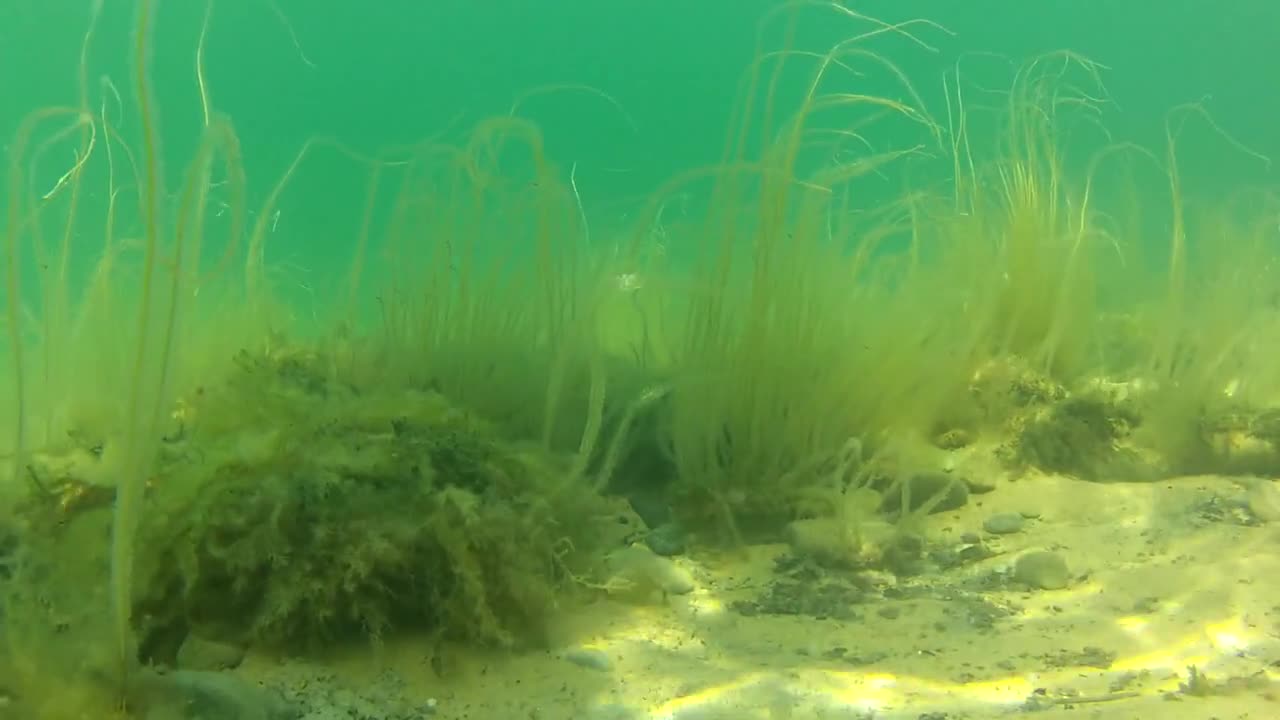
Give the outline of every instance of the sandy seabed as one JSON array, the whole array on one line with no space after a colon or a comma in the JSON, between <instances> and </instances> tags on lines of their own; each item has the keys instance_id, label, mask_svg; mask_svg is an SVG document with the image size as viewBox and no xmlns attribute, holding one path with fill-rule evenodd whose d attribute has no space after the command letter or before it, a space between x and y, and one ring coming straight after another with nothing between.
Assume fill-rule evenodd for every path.
<instances>
[{"instance_id":1,"label":"sandy seabed","mask_svg":"<svg viewBox=\"0 0 1280 720\"><path fill-rule=\"evenodd\" d=\"M521 654L488 654L409 638L304 664L251 655L236 673L276 688L327 683L386 711L369 710L368 717L522 720L657 720L853 718L950 720L1034 714L1042 718L1275 718L1280 712L1280 507L1272 481L1202 476L1147 483L1098 483L1044 475L1007 483L958 510L929 518L931 544L983 548L974 561L900 580L888 575L820 570L795 561L786 545L755 546L735 555L692 554L677 560L697 580L694 592L640 604L604 598L565 610L555 624L553 650ZM1009 569L1020 553L1053 550L1068 561L1073 580L1065 590L1033 591L1009 581ZM1030 517L1019 531L998 535L983 531L984 520L1002 512ZM341 711L311 704L307 718L363 717L349 700Z\"/></svg>"}]
</instances>

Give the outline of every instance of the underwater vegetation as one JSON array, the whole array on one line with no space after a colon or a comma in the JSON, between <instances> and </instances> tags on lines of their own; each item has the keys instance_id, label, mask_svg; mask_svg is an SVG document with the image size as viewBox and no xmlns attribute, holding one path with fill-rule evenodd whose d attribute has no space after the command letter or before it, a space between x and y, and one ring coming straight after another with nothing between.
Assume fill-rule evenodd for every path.
<instances>
[{"instance_id":1,"label":"underwater vegetation","mask_svg":"<svg viewBox=\"0 0 1280 720\"><path fill-rule=\"evenodd\" d=\"M251 220L236 128L211 102L203 75L204 30L195 60L204 121L187 162L162 168L148 54L155 0L139 2L129 118L110 79L93 88L83 62L76 106L35 111L14 139L5 185L6 474L0 489L0 582L4 590L0 694L29 718L103 717L109 708L143 718L190 678L164 672L194 639L302 655L407 630L508 650L543 646L547 622L561 606L629 583L682 592L653 559L689 546L736 546L810 534L840 561L912 573L930 514L963 504L987 479L945 462L951 452L985 451L1008 474L1065 473L1096 481L1153 480L1188 473L1280 474L1280 376L1275 367L1274 196L1196 204L1178 167L1177 139L1202 109L1176 108L1164 147L1115 144L1098 126L1106 103L1099 65L1065 52L1012 68L1010 88L975 99L958 70L948 78L945 113L935 113L896 64L865 46L887 36L918 52L936 27L922 20L889 26L832 6L855 30L825 53L763 47L748 71L721 164L671 179L615 248L593 244L573 177L548 156L538 127L516 116L502 116L389 157L366 158L338 148L369 175L367 213L323 332L301 333L263 258L272 206L306 158L327 145L309 142ZM1130 261L1151 226L1126 217L1147 211L1167 216L1157 269ZM1136 199L1114 191L1115 167L1141 168L1168 189ZM51 189L33 189L50 147L71 142L76 160ZM668 198L690 191L707 198L697 219L664 226ZM860 73L878 73L896 84L898 100L859 93ZM796 105L779 106L777 86L798 71L806 80ZM662 244L688 243L693 262L676 266ZM886 136L913 138L896 150L866 141L881 128ZM89 227L101 246L85 248L72 239ZM790 6L768 22L791 23ZM88 57L98 11L83 41ZM83 198L94 185L106 202Z\"/></svg>"}]
</instances>

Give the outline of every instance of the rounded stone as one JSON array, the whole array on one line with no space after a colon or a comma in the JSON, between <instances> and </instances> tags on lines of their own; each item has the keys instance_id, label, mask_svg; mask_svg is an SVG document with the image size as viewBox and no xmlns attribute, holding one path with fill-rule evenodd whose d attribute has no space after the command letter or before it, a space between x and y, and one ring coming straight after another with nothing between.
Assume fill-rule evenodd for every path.
<instances>
[{"instance_id":1,"label":"rounded stone","mask_svg":"<svg viewBox=\"0 0 1280 720\"><path fill-rule=\"evenodd\" d=\"M1025 519L1021 513L1004 512L992 515L985 520L983 524L983 529L987 532L993 534L1010 534L1020 532L1023 528L1025 524Z\"/></svg>"},{"instance_id":2,"label":"rounded stone","mask_svg":"<svg viewBox=\"0 0 1280 720\"><path fill-rule=\"evenodd\" d=\"M1020 556L1014 565L1013 576L1015 581L1036 589L1057 590L1065 588L1069 585L1071 578L1068 566L1064 558L1056 552L1048 551L1033 551Z\"/></svg>"},{"instance_id":3,"label":"rounded stone","mask_svg":"<svg viewBox=\"0 0 1280 720\"><path fill-rule=\"evenodd\" d=\"M652 530L645 538L645 542L651 550L658 555L667 557L681 555L686 551L686 542L685 535L679 527L673 523L667 523Z\"/></svg>"}]
</instances>

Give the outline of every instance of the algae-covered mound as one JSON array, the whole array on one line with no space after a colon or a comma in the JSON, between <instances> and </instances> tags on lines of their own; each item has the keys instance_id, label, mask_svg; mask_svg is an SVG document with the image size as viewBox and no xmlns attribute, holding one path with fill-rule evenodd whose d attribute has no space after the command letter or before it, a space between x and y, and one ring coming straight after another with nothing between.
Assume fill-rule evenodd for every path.
<instances>
[{"instance_id":1,"label":"algae-covered mound","mask_svg":"<svg viewBox=\"0 0 1280 720\"><path fill-rule=\"evenodd\" d=\"M1099 479L1111 476L1133 479L1154 479L1135 448L1129 447L1125 442L1140 419L1134 410L1097 393L1081 393L1055 403L1029 416L1016 439L1016 459L1046 471L1073 475L1085 479Z\"/></svg>"},{"instance_id":2,"label":"algae-covered mound","mask_svg":"<svg viewBox=\"0 0 1280 720\"><path fill-rule=\"evenodd\" d=\"M323 356L281 353L259 357L241 356L238 370L220 387L204 387L179 408L180 430L169 440L141 531L138 620L144 658L165 659L188 634L299 650L353 637L379 637L392 629L425 628L469 641L507 646L535 643L560 586L591 562L582 550L599 547L594 531L609 512L600 497L570 477L570 463L540 449L503 440L497 428L429 390L398 387L356 387L339 381Z\"/></svg>"},{"instance_id":3,"label":"algae-covered mound","mask_svg":"<svg viewBox=\"0 0 1280 720\"><path fill-rule=\"evenodd\" d=\"M975 374L969 389L976 421L1004 441L996 454L1016 470L1035 468L1046 472L1066 474L1086 479L1152 479L1162 472L1159 460L1133 439L1134 431L1143 424L1142 404L1127 385L1091 378L1071 388L1030 367L1022 358L1009 357L986 362Z\"/></svg>"}]
</instances>

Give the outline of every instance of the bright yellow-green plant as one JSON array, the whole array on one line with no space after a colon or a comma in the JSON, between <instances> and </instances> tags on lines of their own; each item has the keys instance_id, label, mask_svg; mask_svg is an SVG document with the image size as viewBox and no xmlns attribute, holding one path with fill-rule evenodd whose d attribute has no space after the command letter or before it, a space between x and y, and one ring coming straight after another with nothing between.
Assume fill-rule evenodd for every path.
<instances>
[{"instance_id":1,"label":"bright yellow-green plant","mask_svg":"<svg viewBox=\"0 0 1280 720\"><path fill-rule=\"evenodd\" d=\"M1099 267L1119 267L1124 252L1098 224L1098 202L1092 187L1091 166L1113 152L1101 127L1093 127L1106 104L1099 66L1065 51L1038 58L1016 72L1011 89L997 97L994 109L965 106L962 78L957 70L949 109L954 206L928 218L928 232L937 236L946 263L957 271L953 277L967 289L965 321L973 326L982 352L991 357L1020 356L1038 370L1069 382L1089 369L1098 299ZM993 126L983 127L984 115L994 120ZM1093 143L1085 132L1093 130Z\"/></svg>"},{"instance_id":2,"label":"bright yellow-green plant","mask_svg":"<svg viewBox=\"0 0 1280 720\"><path fill-rule=\"evenodd\" d=\"M615 282L602 254L590 246L589 230L575 188L546 154L539 129L521 118L507 117L485 121L470 131L458 147L438 142L418 149L406 163L378 171L383 188L399 175L390 213L375 224L385 229L375 247L388 261L386 271L372 270L369 284L378 289L376 316L366 342L373 351L355 356L344 372L367 378L371 372L388 382L433 388L489 417L500 420L513 437L537 440L550 449L579 453L585 466L592 456L616 363L605 357L600 339L606 322L600 311Z\"/></svg>"},{"instance_id":3,"label":"bright yellow-green plant","mask_svg":"<svg viewBox=\"0 0 1280 720\"><path fill-rule=\"evenodd\" d=\"M1142 434L1144 441L1162 452L1174 472L1274 472L1276 458L1258 458L1236 444L1248 438L1272 444L1280 440L1273 414L1280 405L1280 374L1273 359L1280 348L1280 325L1277 321L1277 300L1280 296L1280 270L1275 259L1280 201L1273 190L1255 189L1205 203L1175 203L1177 243L1174 269L1164 293L1157 294L1135 312L1133 324L1146 343L1135 374L1149 384L1147 421Z\"/></svg>"},{"instance_id":4,"label":"bright yellow-green plant","mask_svg":"<svg viewBox=\"0 0 1280 720\"><path fill-rule=\"evenodd\" d=\"M35 111L22 126L12 147L5 191L8 197L4 232L8 369L12 377L10 487L29 486L36 503L59 503L62 478L44 477L32 461L36 453L63 452L75 444L101 451L92 479L115 493L109 557L109 591L99 600L110 609L112 665L123 688L136 661L132 631L134 539L161 439L173 429L174 398L187 389L201 364L227 363L250 329L241 312L226 313L228 263L244 239L244 181L237 138L228 120L205 106L205 122L196 151L171 186L164 173L158 140L156 103L150 92L149 56L156 2L140 0L132 47L138 130L132 139L119 132L120 94L106 77L94 93L88 81L89 56L103 3L95 3L82 47L77 106ZM75 163L49 188L36 188L36 177L45 177L52 148L63 149L72 138ZM81 584L84 602L94 601L102 576L81 575L56 581ZM102 189L95 204L88 202L88 184ZM122 237L122 226L138 226L137 237ZM220 212L215 223L211 209L216 186ZM100 238L101 245L86 245L84 238ZM11 648L18 656L33 648Z\"/></svg>"},{"instance_id":5,"label":"bright yellow-green plant","mask_svg":"<svg viewBox=\"0 0 1280 720\"><path fill-rule=\"evenodd\" d=\"M714 179L688 299L672 308L683 314L668 325L678 331L666 434L685 495L682 501L697 513L711 513L734 538L742 539L742 519L774 525L787 512L783 479L798 486L793 470L836 456L851 438L904 420L917 408L899 407L891 418L886 400L906 380L922 388L933 385L919 352L931 337L927 327L894 327L893 286L911 282L910 251L893 260L880 258L882 247L910 237L907 213L875 210L876 198L859 197L880 172L940 141L939 128L926 114L923 102L897 66L862 47L875 36L896 35L915 41L908 31L913 24L883 25L846 11L846 15L871 27L822 54L761 51L748 77L735 130L721 166L704 174ZM921 142L901 149L871 150L860 126L887 115L914 129ZM805 61L815 64L795 112L780 114L774 103L788 68ZM846 89L855 65L880 71L896 83L904 102ZM927 393L906 391L893 400L909 406ZM897 275L881 271L890 261L905 265ZM853 159L831 161L852 147Z\"/></svg>"},{"instance_id":6,"label":"bright yellow-green plant","mask_svg":"<svg viewBox=\"0 0 1280 720\"><path fill-rule=\"evenodd\" d=\"M1099 66L1072 53L1053 53L1015 69L1009 90L966 98L959 72L948 81L947 123L937 123L899 68L862 46L868 39L886 35L928 48L913 32L927 22L888 25L840 10L870 28L822 54L762 52L748 79L738 127L721 166L704 174L714 179L701 240L707 246L691 273L689 296L669 307L680 314L666 326L677 329L666 434L691 513L715 516L731 537L742 538L744 520L767 532L792 516L806 485L826 482L821 469L838 464L849 439L861 438L869 455L890 444L907 448L940 429L964 422L974 410L967 390L976 369L989 360L1014 358L1068 386L1083 382L1104 367L1102 313L1121 311L1122 290L1132 285L1135 237L1125 237L1127 209L1104 172L1127 157L1148 163L1155 154L1112 139L1101 122L1107 103ZM789 68L803 60L815 65L795 113L783 116L773 105ZM896 83L898 101L855 91L874 69ZM913 138L895 150L872 145L863 133L875 120L887 136ZM681 190L702 173L675 183Z\"/></svg>"}]
</instances>

